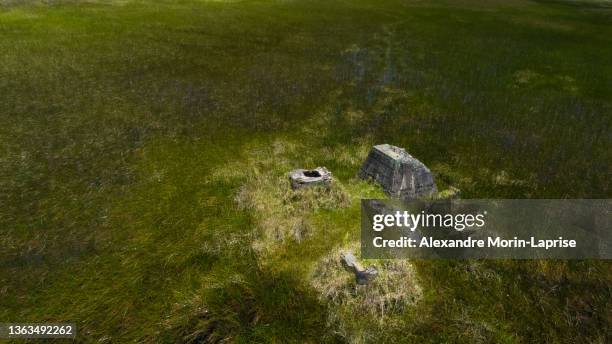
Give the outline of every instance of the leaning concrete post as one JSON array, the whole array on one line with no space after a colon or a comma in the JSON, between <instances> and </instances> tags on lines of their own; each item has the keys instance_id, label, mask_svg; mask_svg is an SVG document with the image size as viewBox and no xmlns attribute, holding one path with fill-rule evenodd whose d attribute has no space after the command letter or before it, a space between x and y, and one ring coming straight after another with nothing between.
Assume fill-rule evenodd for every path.
<instances>
[{"instance_id":1,"label":"leaning concrete post","mask_svg":"<svg viewBox=\"0 0 612 344\"><path fill-rule=\"evenodd\" d=\"M367 284L371 281L376 277L378 273L377 269L373 265L365 269L360 265L356 258L351 252L346 252L341 254L341 260L344 267L355 274L357 283L361 285Z\"/></svg>"}]
</instances>

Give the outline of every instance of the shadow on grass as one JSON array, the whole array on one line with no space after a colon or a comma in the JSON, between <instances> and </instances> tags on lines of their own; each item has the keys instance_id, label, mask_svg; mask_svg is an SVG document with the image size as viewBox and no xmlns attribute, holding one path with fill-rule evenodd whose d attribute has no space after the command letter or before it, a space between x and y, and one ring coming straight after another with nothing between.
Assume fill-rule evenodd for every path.
<instances>
[{"instance_id":1,"label":"shadow on grass","mask_svg":"<svg viewBox=\"0 0 612 344\"><path fill-rule=\"evenodd\" d=\"M534 2L539 3L546 5L561 5L574 7L578 8L593 9L612 9L612 2L607 1L579 0L533 0Z\"/></svg>"},{"instance_id":2,"label":"shadow on grass","mask_svg":"<svg viewBox=\"0 0 612 344\"><path fill-rule=\"evenodd\" d=\"M243 279L237 279L217 288L210 289L205 292L205 303L198 313L193 314L187 323L180 328L171 329L166 338L181 338L177 341L188 343L217 343L229 340L239 342L339 342L341 341L326 329L325 318L325 306L319 302L314 292L289 273L268 271L255 267Z\"/></svg>"}]
</instances>

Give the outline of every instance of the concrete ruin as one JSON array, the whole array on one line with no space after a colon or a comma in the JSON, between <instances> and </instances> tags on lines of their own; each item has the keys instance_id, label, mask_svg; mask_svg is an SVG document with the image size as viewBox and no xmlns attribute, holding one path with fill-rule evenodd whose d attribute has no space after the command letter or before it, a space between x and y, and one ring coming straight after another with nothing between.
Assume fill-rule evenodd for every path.
<instances>
[{"instance_id":1,"label":"concrete ruin","mask_svg":"<svg viewBox=\"0 0 612 344\"><path fill-rule=\"evenodd\" d=\"M378 274L377 270L373 265L365 269L363 268L352 253L348 252L341 253L341 261L343 266L348 270L354 273L356 277L356 282L360 285L364 285L375 279Z\"/></svg>"},{"instance_id":2,"label":"concrete ruin","mask_svg":"<svg viewBox=\"0 0 612 344\"><path fill-rule=\"evenodd\" d=\"M370 178L381 184L382 188L390 197L407 200L421 198L435 195L437 190L432 173L424 164L409 154L402 148L386 144L373 146L359 173L360 177L366 179Z\"/></svg>"},{"instance_id":3,"label":"concrete ruin","mask_svg":"<svg viewBox=\"0 0 612 344\"><path fill-rule=\"evenodd\" d=\"M300 169L294 170L289 173L289 177L291 184L292 189L296 189L307 186L313 186L317 185L328 186L332 181L332 176L331 172L324 167L318 167L312 170Z\"/></svg>"}]
</instances>

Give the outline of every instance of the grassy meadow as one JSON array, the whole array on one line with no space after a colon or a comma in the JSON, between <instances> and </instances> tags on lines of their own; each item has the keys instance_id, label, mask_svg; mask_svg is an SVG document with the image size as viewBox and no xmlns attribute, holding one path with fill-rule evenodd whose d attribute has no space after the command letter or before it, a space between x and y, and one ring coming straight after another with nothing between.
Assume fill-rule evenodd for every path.
<instances>
[{"instance_id":1,"label":"grassy meadow","mask_svg":"<svg viewBox=\"0 0 612 344\"><path fill-rule=\"evenodd\" d=\"M359 199L384 196L378 187L355 177L372 144L388 143L404 147L433 170L439 189L459 188L463 198L609 198L612 169L612 3L608 1L447 0L431 1L182 1L79 0L35 1L0 0L0 322L77 322L78 342L211 343L440 343L607 343L612 325L612 265L606 261L430 261L376 262L385 272L370 289L356 288L334 259L341 248L354 248L359 238ZM293 168L326 166L337 179L332 189L291 191L285 174Z\"/></svg>"}]
</instances>

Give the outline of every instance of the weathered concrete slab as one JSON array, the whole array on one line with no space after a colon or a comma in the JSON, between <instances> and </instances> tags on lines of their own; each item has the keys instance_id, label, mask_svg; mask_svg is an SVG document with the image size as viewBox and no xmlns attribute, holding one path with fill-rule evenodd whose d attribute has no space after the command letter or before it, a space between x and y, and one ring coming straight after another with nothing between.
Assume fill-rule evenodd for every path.
<instances>
[{"instance_id":1,"label":"weathered concrete slab","mask_svg":"<svg viewBox=\"0 0 612 344\"><path fill-rule=\"evenodd\" d=\"M305 186L324 185L329 185L332 181L332 176L331 172L324 167L318 167L312 170L300 169L294 170L289 173L289 177L291 185L294 190Z\"/></svg>"},{"instance_id":2,"label":"weathered concrete slab","mask_svg":"<svg viewBox=\"0 0 612 344\"><path fill-rule=\"evenodd\" d=\"M421 162L409 154L402 148L386 144L373 146L359 173L360 177L365 179L370 178L381 184L384 190L390 197L404 199L414 199L434 195L437 191L434 179L430 170Z\"/></svg>"}]
</instances>

